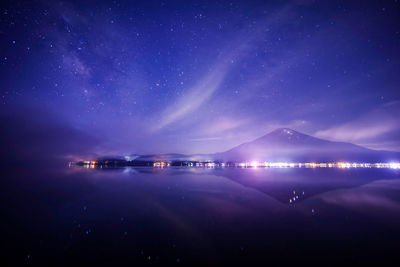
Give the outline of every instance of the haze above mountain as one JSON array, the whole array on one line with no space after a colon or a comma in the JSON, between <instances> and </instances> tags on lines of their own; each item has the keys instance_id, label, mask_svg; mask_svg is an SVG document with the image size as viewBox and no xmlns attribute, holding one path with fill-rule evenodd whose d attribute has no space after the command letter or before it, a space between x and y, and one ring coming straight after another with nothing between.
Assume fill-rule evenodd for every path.
<instances>
[{"instance_id":1,"label":"haze above mountain","mask_svg":"<svg viewBox=\"0 0 400 267\"><path fill-rule=\"evenodd\" d=\"M182 154L174 154L144 155L137 158L137 160L196 160L200 161L209 160L216 160L224 162L230 161L235 162L251 161L292 162L333 162L341 161L364 162L388 162L400 159L400 152L384 151L373 150L349 143L343 142L335 142L317 138L296 131L288 128L279 128L253 141L244 143L224 152L211 154L186 155Z\"/></svg>"}]
</instances>

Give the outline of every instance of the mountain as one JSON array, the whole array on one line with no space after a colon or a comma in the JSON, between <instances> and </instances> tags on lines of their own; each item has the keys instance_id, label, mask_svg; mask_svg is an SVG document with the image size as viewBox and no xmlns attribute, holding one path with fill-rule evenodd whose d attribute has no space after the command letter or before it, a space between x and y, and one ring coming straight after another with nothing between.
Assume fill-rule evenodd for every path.
<instances>
[{"instance_id":1,"label":"mountain","mask_svg":"<svg viewBox=\"0 0 400 267\"><path fill-rule=\"evenodd\" d=\"M167 154L141 155L136 157L135 161L201 161L240 162L263 161L276 162L368 162L372 163L398 161L400 160L400 152L371 150L354 144L343 142L335 142L317 138L296 131L288 128L279 128L253 141L244 143L224 152L212 154L199 154L189 155L173 153Z\"/></svg>"},{"instance_id":2,"label":"mountain","mask_svg":"<svg viewBox=\"0 0 400 267\"><path fill-rule=\"evenodd\" d=\"M400 152L382 151L372 150L356 145L350 143L329 141L317 138L286 128L279 128L253 141L242 144L224 152L215 154L215 158L224 161L255 161L288 162L336 162L340 161L361 162L388 162L400 159Z\"/></svg>"}]
</instances>

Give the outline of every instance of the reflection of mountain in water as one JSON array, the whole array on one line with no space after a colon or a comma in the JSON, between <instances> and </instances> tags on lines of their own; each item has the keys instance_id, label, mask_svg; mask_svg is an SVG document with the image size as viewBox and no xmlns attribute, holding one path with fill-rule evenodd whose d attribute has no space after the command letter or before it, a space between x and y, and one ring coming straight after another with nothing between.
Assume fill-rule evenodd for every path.
<instances>
[{"instance_id":1,"label":"reflection of mountain in water","mask_svg":"<svg viewBox=\"0 0 400 267\"><path fill-rule=\"evenodd\" d=\"M394 173L390 170L364 169L351 170L331 169L263 169L228 169L220 174L228 178L247 187L251 187L272 197L283 203L292 204L300 202L310 197L334 190L355 187L366 184L375 180L395 177Z\"/></svg>"},{"instance_id":2,"label":"reflection of mountain in water","mask_svg":"<svg viewBox=\"0 0 400 267\"><path fill-rule=\"evenodd\" d=\"M293 204L298 203L308 198L327 192L339 189L344 189L357 187L377 180L398 178L399 173L397 170L385 169L290 169L250 168L220 168L212 169L176 167L163 169L142 167L144 168L134 168L137 172L158 175L162 174L185 175L189 174L194 175L214 175L227 178L246 187L252 188L258 191L266 194L285 204Z\"/></svg>"}]
</instances>

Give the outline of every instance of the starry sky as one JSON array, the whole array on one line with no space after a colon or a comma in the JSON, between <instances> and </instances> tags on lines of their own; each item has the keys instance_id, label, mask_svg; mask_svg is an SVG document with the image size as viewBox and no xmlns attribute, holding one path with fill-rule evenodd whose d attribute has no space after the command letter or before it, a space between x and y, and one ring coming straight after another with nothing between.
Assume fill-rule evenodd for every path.
<instances>
[{"instance_id":1,"label":"starry sky","mask_svg":"<svg viewBox=\"0 0 400 267\"><path fill-rule=\"evenodd\" d=\"M50 151L71 156L87 154L106 155L119 155L157 153L209 153L227 150L234 146L261 136L279 127L287 127L325 139L346 141L376 149L400 150L400 1L316 1L302 0L280 1L54 1L2 1L0 9L0 113L3 131L2 138L13 144L12 150L25 149L17 146L34 147L30 152L39 153L45 147Z\"/></svg>"}]
</instances>

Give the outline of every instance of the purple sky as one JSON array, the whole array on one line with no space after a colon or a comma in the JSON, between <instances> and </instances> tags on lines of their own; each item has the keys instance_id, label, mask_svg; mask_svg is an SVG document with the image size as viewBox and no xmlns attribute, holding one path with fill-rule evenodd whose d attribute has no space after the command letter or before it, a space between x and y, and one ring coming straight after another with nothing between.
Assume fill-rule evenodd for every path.
<instances>
[{"instance_id":1,"label":"purple sky","mask_svg":"<svg viewBox=\"0 0 400 267\"><path fill-rule=\"evenodd\" d=\"M3 1L0 10L0 112L2 124L8 129L1 134L26 140L26 146L30 145L31 136L35 136L34 143L38 148L42 146L58 147L64 155L155 153L177 152L184 153L204 153L222 151L265 134L279 127L287 127L325 139L347 141L377 149L400 150L400 25L398 1L296 1L216 1L205 2L183 1L101 1Z\"/></svg>"}]
</instances>

